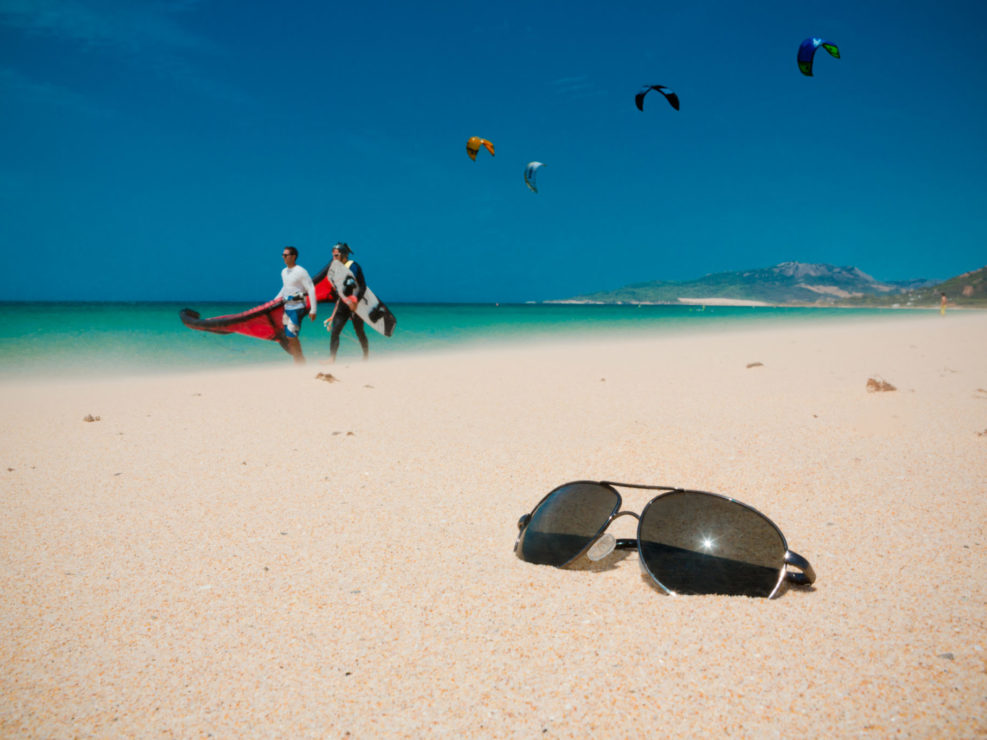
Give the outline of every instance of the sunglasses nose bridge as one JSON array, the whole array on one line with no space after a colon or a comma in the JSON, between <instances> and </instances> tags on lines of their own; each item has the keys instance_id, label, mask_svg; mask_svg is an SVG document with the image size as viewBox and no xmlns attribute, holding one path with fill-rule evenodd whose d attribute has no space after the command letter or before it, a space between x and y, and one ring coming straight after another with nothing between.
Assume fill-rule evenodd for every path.
<instances>
[{"instance_id":1,"label":"sunglasses nose bridge","mask_svg":"<svg viewBox=\"0 0 987 740\"><path fill-rule=\"evenodd\" d=\"M595 562L601 560L627 541L617 539L607 531L616 519L622 516L629 516L639 520L639 516L635 513L630 511L623 511L615 514L609 519L602 531L597 537L591 547L587 550L586 555L590 560Z\"/></svg>"},{"instance_id":2,"label":"sunglasses nose bridge","mask_svg":"<svg viewBox=\"0 0 987 740\"><path fill-rule=\"evenodd\" d=\"M630 511L620 511L611 518L610 522L611 524L618 518L622 516L629 516L640 521L640 515L634 512Z\"/></svg>"}]
</instances>

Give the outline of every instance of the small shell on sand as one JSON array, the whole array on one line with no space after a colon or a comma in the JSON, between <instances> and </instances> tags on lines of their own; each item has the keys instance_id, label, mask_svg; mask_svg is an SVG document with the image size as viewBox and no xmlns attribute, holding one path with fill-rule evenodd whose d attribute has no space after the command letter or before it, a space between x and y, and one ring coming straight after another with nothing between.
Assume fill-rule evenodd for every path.
<instances>
[{"instance_id":1,"label":"small shell on sand","mask_svg":"<svg viewBox=\"0 0 987 740\"><path fill-rule=\"evenodd\" d=\"M896 391L897 387L882 379L868 378L866 386L867 391L871 393L876 392L881 392Z\"/></svg>"}]
</instances>

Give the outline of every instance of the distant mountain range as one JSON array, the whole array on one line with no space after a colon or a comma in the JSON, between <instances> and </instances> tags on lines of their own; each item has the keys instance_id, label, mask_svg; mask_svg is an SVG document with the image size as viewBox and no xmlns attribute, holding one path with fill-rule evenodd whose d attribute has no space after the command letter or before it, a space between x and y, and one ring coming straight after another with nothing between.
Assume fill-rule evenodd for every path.
<instances>
[{"instance_id":1,"label":"distant mountain range","mask_svg":"<svg viewBox=\"0 0 987 740\"><path fill-rule=\"evenodd\" d=\"M950 302L957 305L987 306L987 267L940 282L935 280L879 281L855 267L839 267L830 265L793 262L784 262L773 267L737 272L714 273L695 280L680 282L656 281L631 284L615 290L591 293L552 303L654 303L658 304L735 302L756 304L814 306L898 306L907 307L938 306L941 292L945 292Z\"/></svg>"}]
</instances>

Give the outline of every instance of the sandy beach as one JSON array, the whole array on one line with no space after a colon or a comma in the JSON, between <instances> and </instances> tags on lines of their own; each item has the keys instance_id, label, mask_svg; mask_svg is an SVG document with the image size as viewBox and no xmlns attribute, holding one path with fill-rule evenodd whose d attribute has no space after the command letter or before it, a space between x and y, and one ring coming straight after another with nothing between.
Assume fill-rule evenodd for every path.
<instances>
[{"instance_id":1,"label":"sandy beach","mask_svg":"<svg viewBox=\"0 0 987 740\"><path fill-rule=\"evenodd\" d=\"M987 734L987 313L970 311L937 316L813 323L699 334L519 346L354 363L95 381L7 381L0 385L3 408L0 540L0 736L7 738L130 737L975 737ZM578 478L675 485L729 494L769 515L819 575L814 588L789 587L777 599L665 596L641 575L636 553L615 553L594 570L565 570L523 563L512 554L518 519L554 486ZM651 495L626 490L624 506L639 512ZM896 391L867 392L868 378L886 380ZM635 522L624 516L613 534L631 538Z\"/></svg>"}]
</instances>

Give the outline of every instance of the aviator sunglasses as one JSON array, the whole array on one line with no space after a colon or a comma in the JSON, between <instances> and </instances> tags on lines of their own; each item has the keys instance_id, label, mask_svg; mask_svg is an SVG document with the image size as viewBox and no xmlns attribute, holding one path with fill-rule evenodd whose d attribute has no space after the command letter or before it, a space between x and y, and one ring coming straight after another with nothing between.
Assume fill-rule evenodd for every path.
<instances>
[{"instance_id":1,"label":"aviator sunglasses","mask_svg":"<svg viewBox=\"0 0 987 740\"><path fill-rule=\"evenodd\" d=\"M616 549L637 549L642 568L664 592L671 594L716 594L773 597L784 582L807 586L815 582L815 573L807 560L789 549L781 531L771 520L750 506L723 495L674 487L607 482L577 481L561 485L550 492L518 524L520 532L514 547L518 557L526 562L564 567L585 554L590 560L599 561ZM662 491L647 503L640 515L620 509L623 500L615 487ZM626 515L638 519L637 539L616 539L605 531L617 517Z\"/></svg>"}]
</instances>

